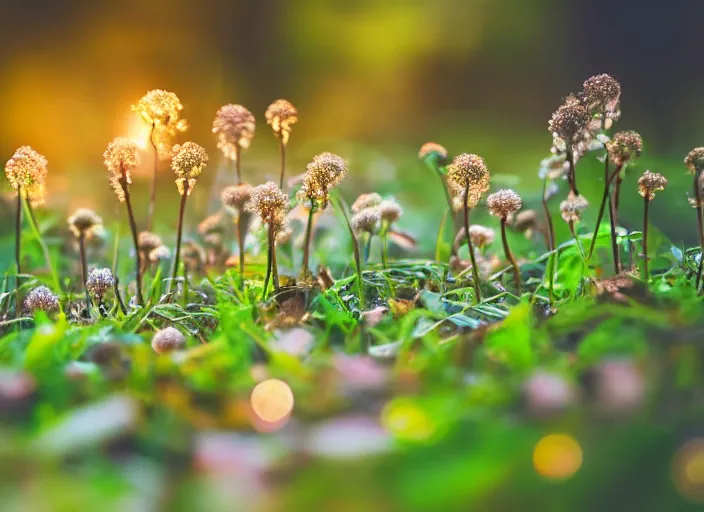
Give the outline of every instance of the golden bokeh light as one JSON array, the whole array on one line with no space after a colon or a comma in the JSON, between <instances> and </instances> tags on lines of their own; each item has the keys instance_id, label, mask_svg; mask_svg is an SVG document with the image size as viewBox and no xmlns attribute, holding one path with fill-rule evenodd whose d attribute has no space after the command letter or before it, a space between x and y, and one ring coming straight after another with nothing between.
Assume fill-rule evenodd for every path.
<instances>
[{"instance_id":1,"label":"golden bokeh light","mask_svg":"<svg viewBox=\"0 0 704 512\"><path fill-rule=\"evenodd\" d=\"M704 438L697 438L689 441L682 446L675 455L672 465L672 476L674 484L678 491L682 496L690 501L697 503L704 503Z\"/></svg>"},{"instance_id":2,"label":"golden bokeh light","mask_svg":"<svg viewBox=\"0 0 704 512\"><path fill-rule=\"evenodd\" d=\"M259 419L267 423L278 423L287 418L292 412L294 405L294 396L292 390L286 382L278 379L269 379L258 384L253 390L251 396L251 403L253 411Z\"/></svg>"},{"instance_id":3,"label":"golden bokeh light","mask_svg":"<svg viewBox=\"0 0 704 512\"><path fill-rule=\"evenodd\" d=\"M582 450L578 442L571 436L564 434L551 434L542 438L536 445L533 452L533 464L536 472L543 477L554 480L563 480L571 477L582 467L583 457Z\"/></svg>"},{"instance_id":4,"label":"golden bokeh light","mask_svg":"<svg viewBox=\"0 0 704 512\"><path fill-rule=\"evenodd\" d=\"M381 421L384 428L389 432L399 439L407 441L420 442L428 441L436 435L438 430L437 425L428 411L423 408L418 404L410 400L402 398L390 401L381 412Z\"/></svg>"}]
</instances>

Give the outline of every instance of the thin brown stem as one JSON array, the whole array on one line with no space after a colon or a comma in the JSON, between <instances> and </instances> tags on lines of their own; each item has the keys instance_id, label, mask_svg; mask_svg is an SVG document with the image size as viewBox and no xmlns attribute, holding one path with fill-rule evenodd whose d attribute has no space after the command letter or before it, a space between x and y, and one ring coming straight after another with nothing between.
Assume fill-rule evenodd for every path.
<instances>
[{"instance_id":1,"label":"thin brown stem","mask_svg":"<svg viewBox=\"0 0 704 512\"><path fill-rule=\"evenodd\" d=\"M611 175L608 175L608 160L607 160L605 172L606 176L604 190L598 214L595 229L591 241L589 250L587 255L587 259L591 258L593 254L600 224L603 218L605 208L610 196L609 192L611 183L620 172L622 166L619 165Z\"/></svg>"},{"instance_id":2,"label":"thin brown stem","mask_svg":"<svg viewBox=\"0 0 704 512\"><path fill-rule=\"evenodd\" d=\"M279 186L282 191L285 191L284 186L284 181L286 161L286 145L282 138L280 141L280 182Z\"/></svg>"},{"instance_id":3,"label":"thin brown stem","mask_svg":"<svg viewBox=\"0 0 704 512\"><path fill-rule=\"evenodd\" d=\"M272 231L271 239L272 241L272 276L274 289L278 290L280 286L278 269L276 249L276 243L275 236Z\"/></svg>"},{"instance_id":4,"label":"thin brown stem","mask_svg":"<svg viewBox=\"0 0 704 512\"><path fill-rule=\"evenodd\" d=\"M158 164L158 149L154 140L155 124L152 124L152 128L150 134L150 141L154 151L153 172L150 196L146 226L146 231L152 231L153 219L155 211L156 192L157 186Z\"/></svg>"},{"instance_id":5,"label":"thin brown stem","mask_svg":"<svg viewBox=\"0 0 704 512\"><path fill-rule=\"evenodd\" d=\"M271 276L273 264L273 242L274 244L271 227L268 231L268 239L267 262L266 274L265 277L263 291L262 300L266 300L269 283Z\"/></svg>"},{"instance_id":6,"label":"thin brown stem","mask_svg":"<svg viewBox=\"0 0 704 512\"><path fill-rule=\"evenodd\" d=\"M622 180L620 173L619 173L614 184L613 205L612 204L613 212L614 222L616 226L619 226L619 215L620 195Z\"/></svg>"},{"instance_id":7,"label":"thin brown stem","mask_svg":"<svg viewBox=\"0 0 704 512\"><path fill-rule=\"evenodd\" d=\"M501 232L503 248L506 259L509 261L513 268L515 284L519 294L521 293L521 278L520 269L518 264L509 247L507 238L506 233L506 218L501 218Z\"/></svg>"},{"instance_id":8,"label":"thin brown stem","mask_svg":"<svg viewBox=\"0 0 704 512\"><path fill-rule=\"evenodd\" d=\"M138 233L132 206L128 185L124 171L119 181L125 197L125 202L128 214L130 227L135 251L136 265L136 281L137 291L136 296L138 305L142 305L144 302L142 292L142 284L141 261L138 239Z\"/></svg>"},{"instance_id":9,"label":"thin brown stem","mask_svg":"<svg viewBox=\"0 0 704 512\"><path fill-rule=\"evenodd\" d=\"M181 196L177 228L177 236L174 260L169 288L172 286L178 275L180 259L180 252L182 237L183 219L184 217L186 201L188 196L189 188L188 182L185 180L183 193Z\"/></svg>"},{"instance_id":10,"label":"thin brown stem","mask_svg":"<svg viewBox=\"0 0 704 512\"><path fill-rule=\"evenodd\" d=\"M21 186L18 186L17 193L15 227L15 259L17 274L15 279L16 289L15 294L16 308L16 312L18 319L20 316L21 307L20 304L20 292L21 280L20 276L21 272L21 245L22 211L22 193Z\"/></svg>"},{"instance_id":11,"label":"thin brown stem","mask_svg":"<svg viewBox=\"0 0 704 512\"><path fill-rule=\"evenodd\" d=\"M620 270L620 262L619 251L616 226L615 217L612 200L609 193L609 214L611 241L612 254L614 269L615 274L619 274Z\"/></svg>"},{"instance_id":12,"label":"thin brown stem","mask_svg":"<svg viewBox=\"0 0 704 512\"><path fill-rule=\"evenodd\" d=\"M245 256L245 243L247 227L246 223L243 218L244 213L242 209L239 209L237 216L236 227L238 243L239 257L240 286L242 290L244 287L244 278Z\"/></svg>"},{"instance_id":13,"label":"thin brown stem","mask_svg":"<svg viewBox=\"0 0 704 512\"><path fill-rule=\"evenodd\" d=\"M127 314L127 310L123 301L119 287L119 280L117 276L115 276L114 285L114 293L121 311L125 315Z\"/></svg>"},{"instance_id":14,"label":"thin brown stem","mask_svg":"<svg viewBox=\"0 0 704 512\"><path fill-rule=\"evenodd\" d=\"M694 177L694 192L696 204L695 208L697 216L697 225L700 248L701 249L700 258L696 279L696 284L695 284L697 292L699 292L702 279L702 271L704 267L704 223L702 217L702 198L700 182L701 175L701 171L696 171Z\"/></svg>"},{"instance_id":15,"label":"thin brown stem","mask_svg":"<svg viewBox=\"0 0 704 512\"><path fill-rule=\"evenodd\" d=\"M241 169L241 149L238 143L235 146L235 165L237 181L238 185L242 184Z\"/></svg>"},{"instance_id":16,"label":"thin brown stem","mask_svg":"<svg viewBox=\"0 0 704 512\"><path fill-rule=\"evenodd\" d=\"M79 254L80 252L81 278L82 286L85 294L86 304L86 312L89 313L90 311L91 301L89 293L87 289L87 268L86 245L86 241L85 232L81 231L79 235Z\"/></svg>"},{"instance_id":17,"label":"thin brown stem","mask_svg":"<svg viewBox=\"0 0 704 512\"><path fill-rule=\"evenodd\" d=\"M576 176L573 149L569 146L566 153L569 166L568 177L568 181L570 190L575 196L579 195L576 184Z\"/></svg>"},{"instance_id":18,"label":"thin brown stem","mask_svg":"<svg viewBox=\"0 0 704 512\"><path fill-rule=\"evenodd\" d=\"M463 202L464 201L463 209L464 215L464 222L466 238L470 256L472 267L473 283L475 294L475 302L478 303L481 301L481 291L479 277L479 273L475 255L474 247L471 241L469 226L469 209L467 204L467 200L469 193L469 180L465 186Z\"/></svg>"},{"instance_id":19,"label":"thin brown stem","mask_svg":"<svg viewBox=\"0 0 704 512\"><path fill-rule=\"evenodd\" d=\"M647 195L644 199L644 206L643 229L642 239L643 261L643 280L647 282L649 278L649 272L648 265L649 267L648 248L648 227L649 205L650 201Z\"/></svg>"},{"instance_id":20,"label":"thin brown stem","mask_svg":"<svg viewBox=\"0 0 704 512\"><path fill-rule=\"evenodd\" d=\"M353 253L354 257L356 274L357 278L358 296L361 308L364 308L365 302L363 286L363 278L361 262L361 257L358 240L351 225L349 217L343 200L340 198L337 202L333 202L333 206L338 208L344 219L353 243Z\"/></svg>"},{"instance_id":21,"label":"thin brown stem","mask_svg":"<svg viewBox=\"0 0 704 512\"><path fill-rule=\"evenodd\" d=\"M554 226L551 213L548 206L547 189L548 178L546 177L543 184L542 200L542 204L546 219L548 228L546 233L548 245L548 250L550 251L554 250L555 246L555 233Z\"/></svg>"},{"instance_id":22,"label":"thin brown stem","mask_svg":"<svg viewBox=\"0 0 704 512\"><path fill-rule=\"evenodd\" d=\"M309 268L310 242L312 231L313 217L315 206L312 204L309 212L305 235L304 244L304 249L302 265L302 274L305 279L310 273Z\"/></svg>"}]
</instances>

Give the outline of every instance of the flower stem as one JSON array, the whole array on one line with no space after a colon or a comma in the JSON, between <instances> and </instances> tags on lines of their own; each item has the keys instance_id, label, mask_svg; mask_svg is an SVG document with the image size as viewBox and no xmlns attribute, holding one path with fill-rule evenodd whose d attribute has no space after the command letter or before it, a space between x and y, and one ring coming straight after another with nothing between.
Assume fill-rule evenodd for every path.
<instances>
[{"instance_id":1,"label":"flower stem","mask_svg":"<svg viewBox=\"0 0 704 512\"><path fill-rule=\"evenodd\" d=\"M385 270L387 268L388 254L388 234L390 226L388 222L384 222L384 224L381 230L380 235L382 246L382 250L381 254L382 260L382 266Z\"/></svg>"},{"instance_id":2,"label":"flower stem","mask_svg":"<svg viewBox=\"0 0 704 512\"><path fill-rule=\"evenodd\" d=\"M280 141L280 179L279 188L283 191L285 191L283 184L284 184L285 169L286 159L286 145L282 138Z\"/></svg>"},{"instance_id":3,"label":"flower stem","mask_svg":"<svg viewBox=\"0 0 704 512\"><path fill-rule=\"evenodd\" d=\"M368 233L366 239L364 250L363 265L367 265L368 262L370 257L372 238L373 237L372 233Z\"/></svg>"},{"instance_id":4,"label":"flower stem","mask_svg":"<svg viewBox=\"0 0 704 512\"><path fill-rule=\"evenodd\" d=\"M548 178L546 177L543 184L542 203L543 209L545 214L548 227L547 233L548 243L548 250L550 251L554 250L555 246L555 233L554 226L551 213L548 206L547 189Z\"/></svg>"},{"instance_id":5,"label":"flower stem","mask_svg":"<svg viewBox=\"0 0 704 512\"><path fill-rule=\"evenodd\" d=\"M241 149L238 143L235 146L235 165L237 181L237 185L240 185L242 183L241 172Z\"/></svg>"},{"instance_id":6,"label":"flower stem","mask_svg":"<svg viewBox=\"0 0 704 512\"><path fill-rule=\"evenodd\" d=\"M268 232L268 240L267 261L267 265L265 278L263 290L262 300L266 300L268 287L272 271L273 261L273 239L271 226Z\"/></svg>"},{"instance_id":7,"label":"flower stem","mask_svg":"<svg viewBox=\"0 0 704 512\"><path fill-rule=\"evenodd\" d=\"M151 231L152 229L153 220L155 209L158 167L158 151L157 146L154 140L155 124L152 124L152 128L150 134L150 141L153 147L154 151L153 173L151 187L150 198L146 226L146 231Z\"/></svg>"},{"instance_id":8,"label":"flower stem","mask_svg":"<svg viewBox=\"0 0 704 512\"><path fill-rule=\"evenodd\" d=\"M650 201L646 193L644 200L643 234L642 239L643 261L643 280L648 282L649 276L648 265L649 261L648 254L648 248L647 244L648 240L648 227L649 205Z\"/></svg>"},{"instance_id":9,"label":"flower stem","mask_svg":"<svg viewBox=\"0 0 704 512\"><path fill-rule=\"evenodd\" d=\"M509 247L507 238L506 233L506 218L502 216L501 221L501 232L503 248L506 259L509 261L513 268L514 276L515 283L519 294L521 293L521 276L519 266Z\"/></svg>"},{"instance_id":10,"label":"flower stem","mask_svg":"<svg viewBox=\"0 0 704 512\"><path fill-rule=\"evenodd\" d=\"M88 292L86 283L87 281L87 265L85 232L81 231L79 235L79 248L81 268L81 280L83 289L85 294L86 304L86 314L90 316L91 302L89 292Z\"/></svg>"},{"instance_id":11,"label":"flower stem","mask_svg":"<svg viewBox=\"0 0 704 512\"><path fill-rule=\"evenodd\" d=\"M337 207L343 216L353 243L353 251L357 281L358 295L360 306L363 310L365 303L363 285L363 278L361 261L361 257L358 240L350 223L350 220L341 198L340 198L338 203L333 202L333 205Z\"/></svg>"},{"instance_id":12,"label":"flower stem","mask_svg":"<svg viewBox=\"0 0 704 512\"><path fill-rule=\"evenodd\" d=\"M566 153L569 166L568 182L569 184L570 190L575 196L579 195L576 184L576 176L575 167L573 149L569 146Z\"/></svg>"},{"instance_id":13,"label":"flower stem","mask_svg":"<svg viewBox=\"0 0 704 512\"><path fill-rule=\"evenodd\" d=\"M271 260L273 283L274 289L278 290L280 286L279 279L277 260L276 255L276 244L274 232L274 226L270 224L269 229L269 241L271 248Z\"/></svg>"},{"instance_id":14,"label":"flower stem","mask_svg":"<svg viewBox=\"0 0 704 512\"><path fill-rule=\"evenodd\" d=\"M611 242L612 254L614 266L614 271L617 275L620 271L620 262L619 251L616 228L615 212L614 208L614 204L610 195L609 196L609 218L610 222Z\"/></svg>"},{"instance_id":15,"label":"flower stem","mask_svg":"<svg viewBox=\"0 0 704 512\"><path fill-rule=\"evenodd\" d=\"M142 285L141 262L138 238L138 234L132 206L128 185L124 171L121 176L120 183L122 189L125 197L125 202L128 214L135 252L136 264L136 281L137 291L136 296L138 305L142 305L144 302L142 294Z\"/></svg>"},{"instance_id":16,"label":"flower stem","mask_svg":"<svg viewBox=\"0 0 704 512\"><path fill-rule=\"evenodd\" d=\"M308 217L304 241L304 249L302 265L302 274L305 279L310 272L309 269L310 241L311 237L313 220L313 216L315 208L314 204L311 204Z\"/></svg>"},{"instance_id":17,"label":"flower stem","mask_svg":"<svg viewBox=\"0 0 704 512\"><path fill-rule=\"evenodd\" d=\"M42 251L45 262L51 274L55 289L60 295L62 292L60 282L58 275L53 265L50 254L36 223L36 220L33 214L29 201L25 198L24 205L26 215L33 233Z\"/></svg>"},{"instance_id":18,"label":"flower stem","mask_svg":"<svg viewBox=\"0 0 704 512\"><path fill-rule=\"evenodd\" d=\"M183 193L181 196L177 228L177 237L175 251L174 261L172 269L171 281L169 287L170 289L178 275L180 259L180 252L182 237L183 219L185 210L185 206L188 195L189 189L188 181L185 181Z\"/></svg>"},{"instance_id":19,"label":"flower stem","mask_svg":"<svg viewBox=\"0 0 704 512\"><path fill-rule=\"evenodd\" d=\"M119 280L117 276L115 274L114 287L114 293L121 311L125 315L127 314L127 310L126 308L120 292L119 285Z\"/></svg>"},{"instance_id":20,"label":"flower stem","mask_svg":"<svg viewBox=\"0 0 704 512\"><path fill-rule=\"evenodd\" d=\"M609 192L611 183L620 172L622 166L618 165L613 174L608 175L608 160L607 160L605 172L605 184L602 198L598 214L595 228L590 245L589 251L587 255L587 260L592 257L600 224L603 218L605 207L610 196ZM615 241L616 240L612 240L612 246ZM615 231L612 235L615 235Z\"/></svg>"},{"instance_id":21,"label":"flower stem","mask_svg":"<svg viewBox=\"0 0 704 512\"><path fill-rule=\"evenodd\" d=\"M239 289L244 290L244 277L245 255L246 222L244 222L242 217L244 213L240 208L238 212L236 224L237 237L238 241L239 259L240 288Z\"/></svg>"},{"instance_id":22,"label":"flower stem","mask_svg":"<svg viewBox=\"0 0 704 512\"><path fill-rule=\"evenodd\" d=\"M702 270L704 267L704 225L702 217L702 202L700 181L701 171L696 171L694 178L694 192L696 204L695 209L696 209L697 219L698 234L701 252L700 259L696 279L696 290L699 292L702 279Z\"/></svg>"},{"instance_id":23,"label":"flower stem","mask_svg":"<svg viewBox=\"0 0 704 512\"><path fill-rule=\"evenodd\" d=\"M464 223L467 243L469 251L472 267L473 283L475 294L475 303L481 302L481 291L479 279L479 274L473 245L471 241L469 226L469 210L467 202L469 191L469 180L465 186L463 211L464 213Z\"/></svg>"},{"instance_id":24,"label":"flower stem","mask_svg":"<svg viewBox=\"0 0 704 512\"><path fill-rule=\"evenodd\" d=\"M20 276L21 272L21 242L22 214L21 209L22 195L21 186L18 186L17 191L15 234L16 243L15 244L15 260L17 272L15 280L16 288L15 292L16 308L17 317L20 317L20 290L21 280Z\"/></svg>"}]
</instances>

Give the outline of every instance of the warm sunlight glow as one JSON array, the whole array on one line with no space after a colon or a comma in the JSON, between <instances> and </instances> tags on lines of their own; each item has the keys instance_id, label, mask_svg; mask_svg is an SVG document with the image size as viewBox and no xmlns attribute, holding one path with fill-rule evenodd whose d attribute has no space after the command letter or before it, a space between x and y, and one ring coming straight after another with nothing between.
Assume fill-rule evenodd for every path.
<instances>
[{"instance_id":1,"label":"warm sunlight glow","mask_svg":"<svg viewBox=\"0 0 704 512\"><path fill-rule=\"evenodd\" d=\"M131 140L142 150L146 150L150 144L149 142L151 129L149 125L145 124L141 118L136 115L131 115L125 133L125 137Z\"/></svg>"},{"instance_id":2,"label":"warm sunlight glow","mask_svg":"<svg viewBox=\"0 0 704 512\"><path fill-rule=\"evenodd\" d=\"M291 414L294 404L294 396L292 391L286 382L276 379L269 379L258 384L251 393L251 403L253 410L258 418L268 423L277 423L286 418Z\"/></svg>"},{"instance_id":3,"label":"warm sunlight glow","mask_svg":"<svg viewBox=\"0 0 704 512\"><path fill-rule=\"evenodd\" d=\"M536 444L533 454L533 464L536 472L546 478L556 480L562 480L572 477L581 467L583 460L583 455L582 450L579 444L575 439L568 435L562 434L551 434L544 437Z\"/></svg>"},{"instance_id":4,"label":"warm sunlight glow","mask_svg":"<svg viewBox=\"0 0 704 512\"><path fill-rule=\"evenodd\" d=\"M672 476L675 486L680 494L687 499L693 502L700 503L704 503L704 438L699 438L688 441L680 448L673 459L672 470Z\"/></svg>"}]
</instances>

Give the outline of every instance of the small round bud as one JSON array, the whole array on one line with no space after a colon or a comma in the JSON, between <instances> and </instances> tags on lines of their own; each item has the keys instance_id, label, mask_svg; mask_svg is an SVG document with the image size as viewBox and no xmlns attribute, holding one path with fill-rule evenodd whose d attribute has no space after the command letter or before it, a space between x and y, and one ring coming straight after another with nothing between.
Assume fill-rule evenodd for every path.
<instances>
[{"instance_id":1,"label":"small round bud","mask_svg":"<svg viewBox=\"0 0 704 512\"><path fill-rule=\"evenodd\" d=\"M502 189L488 196L487 201L487 205L490 215L506 220L510 215L519 211L522 207L522 200L516 192L510 189Z\"/></svg>"},{"instance_id":2,"label":"small round bud","mask_svg":"<svg viewBox=\"0 0 704 512\"><path fill-rule=\"evenodd\" d=\"M86 288L93 298L102 299L106 292L115 285L115 279L110 268L103 268L101 269L94 269L90 271L86 283Z\"/></svg>"},{"instance_id":3,"label":"small round bud","mask_svg":"<svg viewBox=\"0 0 704 512\"><path fill-rule=\"evenodd\" d=\"M367 208L376 207L380 205L383 199L378 193L372 192L374 193L361 194L354 202L351 206L351 211L356 214Z\"/></svg>"},{"instance_id":4,"label":"small round bud","mask_svg":"<svg viewBox=\"0 0 704 512\"><path fill-rule=\"evenodd\" d=\"M213 124L212 131L216 136L218 141L217 146L226 158L234 161L237 157L237 152L238 148L245 149L249 147L255 131L255 118L251 112L241 105L229 104L221 107L217 112Z\"/></svg>"},{"instance_id":5,"label":"small round bud","mask_svg":"<svg viewBox=\"0 0 704 512\"><path fill-rule=\"evenodd\" d=\"M390 224L396 222L403 214L403 209L393 198L389 198L382 201L378 207L379 208L382 220Z\"/></svg>"},{"instance_id":6,"label":"small round bud","mask_svg":"<svg viewBox=\"0 0 704 512\"><path fill-rule=\"evenodd\" d=\"M447 160L448 154L447 149L443 146L439 144L433 142L429 142L422 145L419 151L418 155L419 159L424 160L429 157L433 157L437 158L438 163L442 164Z\"/></svg>"},{"instance_id":7,"label":"small round bud","mask_svg":"<svg viewBox=\"0 0 704 512\"><path fill-rule=\"evenodd\" d=\"M5 168L5 173L10 184L15 190L22 189L30 189L34 187L43 185L48 171L47 167L48 163L46 158L29 146L21 146L7 162Z\"/></svg>"},{"instance_id":8,"label":"small round bud","mask_svg":"<svg viewBox=\"0 0 704 512\"><path fill-rule=\"evenodd\" d=\"M58 296L45 286L38 286L29 292L29 294L25 297L23 305L25 310L31 314L37 311L43 311L47 313L57 312L60 308Z\"/></svg>"},{"instance_id":9,"label":"small round bud","mask_svg":"<svg viewBox=\"0 0 704 512\"><path fill-rule=\"evenodd\" d=\"M284 99L279 99L272 103L266 110L265 115L267 122L272 128L276 136L282 140L283 144L287 144L290 136L292 125L298 121L298 112L292 103Z\"/></svg>"},{"instance_id":10,"label":"small round bud","mask_svg":"<svg viewBox=\"0 0 704 512\"><path fill-rule=\"evenodd\" d=\"M588 201L581 195L576 196L570 192L566 200L563 200L560 204L561 215L564 221L568 223L573 222L578 222L581 218L582 214L589 205Z\"/></svg>"},{"instance_id":11,"label":"small round bud","mask_svg":"<svg viewBox=\"0 0 704 512\"><path fill-rule=\"evenodd\" d=\"M132 141L125 138L118 137L108 144L107 148L103 155L105 165L110 175L110 183L120 202L125 202L125 187L132 183L131 174L139 163L139 154L137 145Z\"/></svg>"},{"instance_id":12,"label":"small round bud","mask_svg":"<svg viewBox=\"0 0 704 512\"><path fill-rule=\"evenodd\" d=\"M192 142L187 142L182 145L176 145L173 149L172 169L177 176L176 181L179 193L189 195L196 183L197 179L208 162L208 156L204 148L197 144Z\"/></svg>"},{"instance_id":13,"label":"small round bud","mask_svg":"<svg viewBox=\"0 0 704 512\"><path fill-rule=\"evenodd\" d=\"M250 201L246 206L246 210L254 213L258 215L263 223L267 224L276 225L284 215L288 204L288 197L274 182L268 182L253 188Z\"/></svg>"},{"instance_id":14,"label":"small round bud","mask_svg":"<svg viewBox=\"0 0 704 512\"><path fill-rule=\"evenodd\" d=\"M80 208L74 212L75 213L68 218L69 227L75 236L78 237L82 235L88 237L92 234L95 229L102 227L102 219L92 210L84 208Z\"/></svg>"},{"instance_id":15,"label":"small round bud","mask_svg":"<svg viewBox=\"0 0 704 512\"><path fill-rule=\"evenodd\" d=\"M303 178L303 183L300 191L301 195L311 202L310 206L317 205L322 208L326 206L328 201L329 191L340 183L347 173L347 167L345 161L340 157L329 152L325 152L315 156L311 162L307 165L306 172Z\"/></svg>"},{"instance_id":16,"label":"small round bud","mask_svg":"<svg viewBox=\"0 0 704 512\"><path fill-rule=\"evenodd\" d=\"M171 252L169 248L163 245L157 247L149 252L148 257L149 261L154 264L170 259L171 255Z\"/></svg>"},{"instance_id":17,"label":"small round bud","mask_svg":"<svg viewBox=\"0 0 704 512\"><path fill-rule=\"evenodd\" d=\"M621 94L621 86L619 82L611 76L607 74L602 74L593 76L586 80L583 85L583 90L581 95L583 103L592 112L604 115L607 110L612 110L618 102Z\"/></svg>"},{"instance_id":18,"label":"small round bud","mask_svg":"<svg viewBox=\"0 0 704 512\"><path fill-rule=\"evenodd\" d=\"M472 208L478 204L482 194L489 190L490 173L483 159L479 155L465 153L455 156L451 164L447 165L447 175L448 183L453 190L456 197L459 197L460 209L466 204L468 208ZM465 189L468 189L469 192L465 198Z\"/></svg>"},{"instance_id":19,"label":"small round bud","mask_svg":"<svg viewBox=\"0 0 704 512\"><path fill-rule=\"evenodd\" d=\"M495 236L495 232L493 229L480 225L471 225L469 231L470 238L473 245L478 248L481 249L490 244L494 242Z\"/></svg>"},{"instance_id":20,"label":"small round bud","mask_svg":"<svg viewBox=\"0 0 704 512\"><path fill-rule=\"evenodd\" d=\"M571 145L583 132L587 127L590 117L589 113L585 107L581 104L577 98L573 96L569 96L565 101L553 114L549 122L549 129L552 134Z\"/></svg>"},{"instance_id":21,"label":"small round bud","mask_svg":"<svg viewBox=\"0 0 704 512\"><path fill-rule=\"evenodd\" d=\"M704 147L699 147L701 148L696 148L689 152L684 161L690 173L694 174L697 172L704 172Z\"/></svg>"},{"instance_id":22,"label":"small round bud","mask_svg":"<svg viewBox=\"0 0 704 512\"><path fill-rule=\"evenodd\" d=\"M373 234L378 232L381 219L381 213L379 208L367 208L352 216L350 223L354 232L358 234L365 233Z\"/></svg>"},{"instance_id":23,"label":"small round bud","mask_svg":"<svg viewBox=\"0 0 704 512\"><path fill-rule=\"evenodd\" d=\"M143 231L138 234L138 249L144 253L148 253L162 245L162 240L157 234L147 231Z\"/></svg>"},{"instance_id":24,"label":"small round bud","mask_svg":"<svg viewBox=\"0 0 704 512\"><path fill-rule=\"evenodd\" d=\"M623 165L629 161L640 156L643 144L641 136L637 132L631 131L623 131L616 134L606 145L609 156L615 165Z\"/></svg>"},{"instance_id":25,"label":"small round bud","mask_svg":"<svg viewBox=\"0 0 704 512\"><path fill-rule=\"evenodd\" d=\"M648 170L646 170L638 181L638 191L641 196L649 200L653 200L655 196L655 192L664 190L664 189L667 184L667 180L661 173L654 173Z\"/></svg>"},{"instance_id":26,"label":"small round bud","mask_svg":"<svg viewBox=\"0 0 704 512\"><path fill-rule=\"evenodd\" d=\"M177 329L173 327L167 327L156 332L153 337L151 343L152 347L157 354L164 354L172 351L185 349L186 341L184 335Z\"/></svg>"},{"instance_id":27,"label":"small round bud","mask_svg":"<svg viewBox=\"0 0 704 512\"><path fill-rule=\"evenodd\" d=\"M238 214L250 200L253 188L251 185L247 184L239 184L241 185L229 186L223 189L221 193L221 201L224 207L233 214Z\"/></svg>"}]
</instances>

